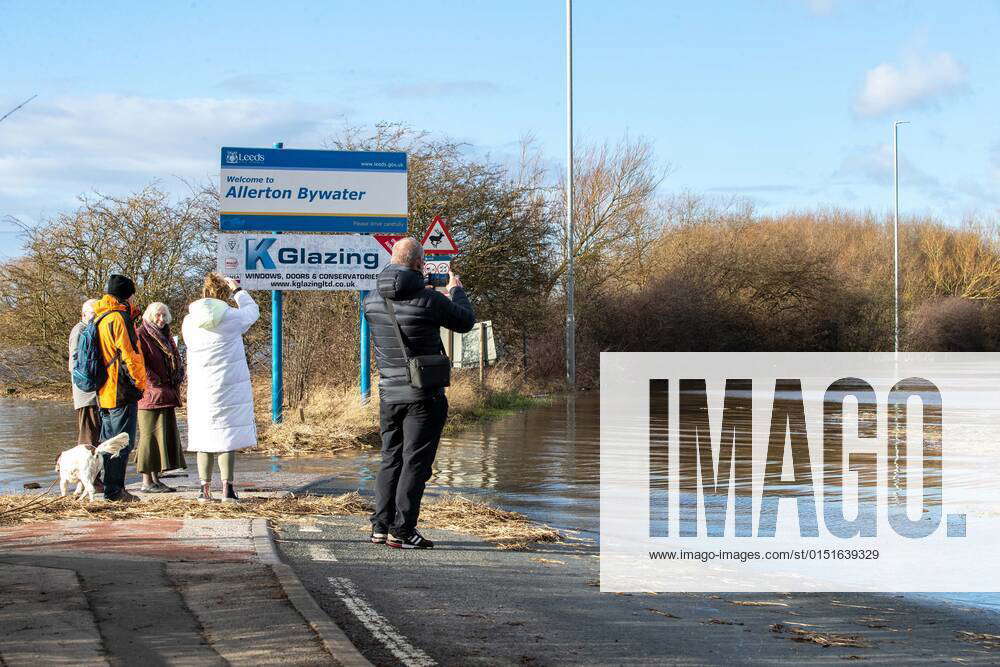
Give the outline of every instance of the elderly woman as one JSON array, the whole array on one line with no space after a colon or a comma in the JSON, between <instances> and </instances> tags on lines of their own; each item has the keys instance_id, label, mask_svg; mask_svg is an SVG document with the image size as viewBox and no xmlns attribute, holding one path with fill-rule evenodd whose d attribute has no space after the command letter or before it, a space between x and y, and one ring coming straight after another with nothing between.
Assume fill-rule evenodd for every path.
<instances>
[{"instance_id":1,"label":"elderly woman","mask_svg":"<svg viewBox=\"0 0 1000 667\"><path fill-rule=\"evenodd\" d=\"M143 315L143 321L137 332L139 347L144 359L147 376L147 387L138 405L138 420L139 436L136 460L136 466L143 479L141 491L147 493L160 493L176 491L159 481L159 474L166 470L186 468L175 412L180 405L180 386L184 380L184 369L180 355L169 329L172 318L169 308L164 303L154 302L147 307Z\"/></svg>"},{"instance_id":2,"label":"elderly woman","mask_svg":"<svg viewBox=\"0 0 1000 667\"><path fill-rule=\"evenodd\" d=\"M187 394L188 416L188 451L197 452L199 473L202 489L198 499L201 503L211 501L211 484L214 466L217 459L223 483L222 502L239 502L233 487L235 452L255 445L257 441L250 376L242 336L259 319L259 309L248 293L242 290L234 280L213 272L206 276L203 288L203 298L192 303L182 325L182 334L186 346L189 375Z\"/></svg>"}]
</instances>

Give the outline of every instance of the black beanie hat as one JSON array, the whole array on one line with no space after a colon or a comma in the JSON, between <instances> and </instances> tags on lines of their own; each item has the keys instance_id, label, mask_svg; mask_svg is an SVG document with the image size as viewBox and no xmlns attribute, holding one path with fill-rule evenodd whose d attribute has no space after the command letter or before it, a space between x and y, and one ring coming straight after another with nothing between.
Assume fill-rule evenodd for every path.
<instances>
[{"instance_id":1,"label":"black beanie hat","mask_svg":"<svg viewBox=\"0 0 1000 667\"><path fill-rule=\"evenodd\" d=\"M135 286L132 280L125 276L118 274L112 274L109 278L106 289L106 293L114 297L119 301L123 303L130 297L135 294Z\"/></svg>"}]
</instances>

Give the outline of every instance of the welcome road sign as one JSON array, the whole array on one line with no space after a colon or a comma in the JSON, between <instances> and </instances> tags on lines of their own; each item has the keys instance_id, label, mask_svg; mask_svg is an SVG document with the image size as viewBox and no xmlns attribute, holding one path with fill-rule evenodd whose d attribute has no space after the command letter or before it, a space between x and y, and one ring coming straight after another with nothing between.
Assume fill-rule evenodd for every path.
<instances>
[{"instance_id":1,"label":"welcome road sign","mask_svg":"<svg viewBox=\"0 0 1000 667\"><path fill-rule=\"evenodd\" d=\"M394 152L357 152L313 150L223 147L221 153L220 190L221 197L220 226L223 231L309 231L375 233L407 232L407 154Z\"/></svg>"},{"instance_id":2,"label":"welcome road sign","mask_svg":"<svg viewBox=\"0 0 1000 667\"><path fill-rule=\"evenodd\" d=\"M373 236L358 234L329 235L309 234L286 234L278 235L255 233L229 234L218 234L218 270L225 275L239 279L243 288L251 290L374 290L376 277L390 261L390 254Z\"/></svg>"}]
</instances>

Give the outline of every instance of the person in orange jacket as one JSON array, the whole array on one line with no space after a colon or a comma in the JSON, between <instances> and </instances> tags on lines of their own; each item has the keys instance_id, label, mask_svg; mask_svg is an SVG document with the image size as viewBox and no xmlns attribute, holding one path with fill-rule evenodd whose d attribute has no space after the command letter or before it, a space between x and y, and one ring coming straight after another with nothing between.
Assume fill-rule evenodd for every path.
<instances>
[{"instance_id":1,"label":"person in orange jacket","mask_svg":"<svg viewBox=\"0 0 1000 667\"><path fill-rule=\"evenodd\" d=\"M108 371L108 379L97 391L102 421L101 441L105 441L121 433L129 433L129 445L116 457L104 456L104 498L111 501L132 502L139 500L125 489L125 478L129 454L135 445L137 420L137 404L146 386L146 375L144 361L138 345L133 322L141 313L133 303L135 286L131 278L113 273L107 284L106 293L98 302L95 309L101 354Z\"/></svg>"}]
</instances>

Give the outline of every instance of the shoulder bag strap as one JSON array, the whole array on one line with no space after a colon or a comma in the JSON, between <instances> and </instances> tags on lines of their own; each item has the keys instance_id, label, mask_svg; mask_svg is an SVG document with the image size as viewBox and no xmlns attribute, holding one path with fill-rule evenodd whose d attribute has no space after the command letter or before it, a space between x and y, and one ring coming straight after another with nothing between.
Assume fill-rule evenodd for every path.
<instances>
[{"instance_id":1,"label":"shoulder bag strap","mask_svg":"<svg viewBox=\"0 0 1000 667\"><path fill-rule=\"evenodd\" d=\"M403 339L400 326L398 323L394 309L394 305L391 300L383 297L389 316L392 322L395 333L400 344L404 359L409 364L409 355L407 347Z\"/></svg>"}]
</instances>

